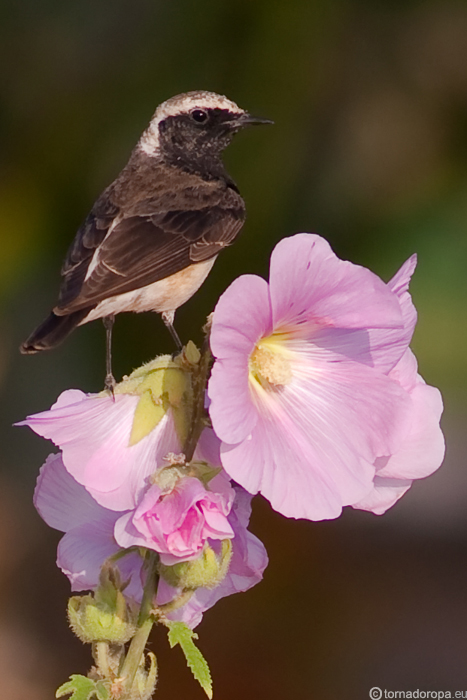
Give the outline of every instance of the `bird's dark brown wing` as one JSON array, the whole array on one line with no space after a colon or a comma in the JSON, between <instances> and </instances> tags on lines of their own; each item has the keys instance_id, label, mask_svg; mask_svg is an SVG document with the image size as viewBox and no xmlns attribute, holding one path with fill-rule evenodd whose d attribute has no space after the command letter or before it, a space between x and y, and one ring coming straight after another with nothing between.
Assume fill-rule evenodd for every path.
<instances>
[{"instance_id":1,"label":"bird's dark brown wing","mask_svg":"<svg viewBox=\"0 0 467 700\"><path fill-rule=\"evenodd\" d=\"M166 211L145 216L133 216L116 221L109 233L103 229L86 231L75 251L71 248L63 269L64 279L55 313L68 314L113 296L137 289L167 277L195 263L209 259L233 242L244 222L243 201L239 198L238 206L229 207L215 206L191 210ZM100 239L93 250L90 246Z\"/></svg>"}]
</instances>

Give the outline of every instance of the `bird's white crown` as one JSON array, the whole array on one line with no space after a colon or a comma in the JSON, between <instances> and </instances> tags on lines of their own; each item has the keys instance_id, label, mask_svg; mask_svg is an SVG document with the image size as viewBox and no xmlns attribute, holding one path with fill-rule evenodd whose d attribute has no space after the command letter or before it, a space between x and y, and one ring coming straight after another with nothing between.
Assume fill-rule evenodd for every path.
<instances>
[{"instance_id":1,"label":"bird's white crown","mask_svg":"<svg viewBox=\"0 0 467 700\"><path fill-rule=\"evenodd\" d=\"M143 134L140 140L139 144L142 150L149 155L156 155L159 145L159 124L168 117L190 112L192 110L197 108L202 109L218 109L227 110L234 113L243 114L244 110L238 107L238 105L224 96L216 93L205 91L193 91L174 96L160 104L157 108L147 130Z\"/></svg>"}]
</instances>

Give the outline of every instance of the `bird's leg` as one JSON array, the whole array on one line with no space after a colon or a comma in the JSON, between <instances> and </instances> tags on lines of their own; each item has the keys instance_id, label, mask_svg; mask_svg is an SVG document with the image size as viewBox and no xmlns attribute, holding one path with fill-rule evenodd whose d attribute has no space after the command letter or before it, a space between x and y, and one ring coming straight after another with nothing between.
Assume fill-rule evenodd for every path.
<instances>
[{"instance_id":1,"label":"bird's leg","mask_svg":"<svg viewBox=\"0 0 467 700\"><path fill-rule=\"evenodd\" d=\"M114 394L114 390L116 383L115 379L112 373L112 356L111 351L112 331L115 318L113 314L103 318L103 324L106 331L106 368L105 389L112 393L112 397Z\"/></svg>"},{"instance_id":2,"label":"bird's leg","mask_svg":"<svg viewBox=\"0 0 467 700\"><path fill-rule=\"evenodd\" d=\"M168 312L161 312L162 319L169 331L177 346L179 352L182 350L183 346L179 337L175 329L173 324L175 313L175 311Z\"/></svg>"}]
</instances>

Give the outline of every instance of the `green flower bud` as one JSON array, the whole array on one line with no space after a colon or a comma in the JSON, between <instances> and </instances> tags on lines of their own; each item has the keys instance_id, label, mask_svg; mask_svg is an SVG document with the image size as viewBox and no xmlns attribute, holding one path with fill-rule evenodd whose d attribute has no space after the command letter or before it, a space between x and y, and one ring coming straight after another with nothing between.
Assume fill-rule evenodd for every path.
<instances>
[{"instance_id":1,"label":"green flower bud","mask_svg":"<svg viewBox=\"0 0 467 700\"><path fill-rule=\"evenodd\" d=\"M68 616L71 627L78 638L87 643L103 641L122 644L130 640L135 632L136 617L134 612L129 608L122 592L118 573L107 564L101 569L100 584L95 594L71 597L68 603Z\"/></svg>"},{"instance_id":2,"label":"green flower bud","mask_svg":"<svg viewBox=\"0 0 467 700\"><path fill-rule=\"evenodd\" d=\"M200 556L195 560L183 562L171 566L159 565L159 570L160 574L169 585L186 590L195 590L198 588L206 588L211 589L220 584L227 574L232 554L232 547L231 540L223 540L220 553L218 556L210 546L206 544Z\"/></svg>"}]
</instances>

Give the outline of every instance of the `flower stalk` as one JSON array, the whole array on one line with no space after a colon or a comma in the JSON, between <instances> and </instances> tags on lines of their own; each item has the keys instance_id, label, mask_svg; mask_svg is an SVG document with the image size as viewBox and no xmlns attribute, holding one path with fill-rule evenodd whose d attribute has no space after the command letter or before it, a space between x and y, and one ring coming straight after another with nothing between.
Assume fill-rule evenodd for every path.
<instances>
[{"instance_id":1,"label":"flower stalk","mask_svg":"<svg viewBox=\"0 0 467 700\"><path fill-rule=\"evenodd\" d=\"M137 625L137 631L132 639L127 653L122 665L120 672L120 676L124 681L124 690L119 700L130 700L134 681L143 656L147 641L155 620L153 614L153 608L155 597L157 590L158 576L157 572L158 556L156 552L146 551L146 580Z\"/></svg>"}]
</instances>

